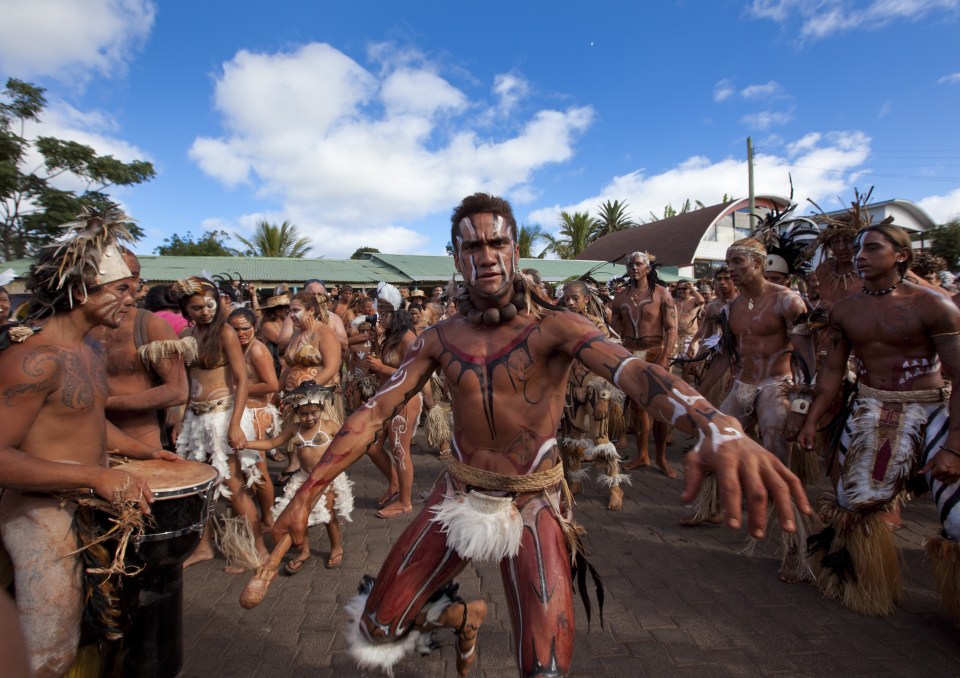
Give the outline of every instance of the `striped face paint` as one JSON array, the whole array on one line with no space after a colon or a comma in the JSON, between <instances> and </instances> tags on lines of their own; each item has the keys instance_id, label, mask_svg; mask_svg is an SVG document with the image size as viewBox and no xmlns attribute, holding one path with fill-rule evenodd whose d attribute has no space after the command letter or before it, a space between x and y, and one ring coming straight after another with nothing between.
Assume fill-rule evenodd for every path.
<instances>
[{"instance_id":1,"label":"striped face paint","mask_svg":"<svg viewBox=\"0 0 960 678\"><path fill-rule=\"evenodd\" d=\"M465 217L459 224L463 236L470 240L477 240L477 233L473 223L469 217Z\"/></svg>"},{"instance_id":2,"label":"striped face paint","mask_svg":"<svg viewBox=\"0 0 960 678\"><path fill-rule=\"evenodd\" d=\"M499 238L503 236L503 228L504 222L503 218L499 215L493 215L492 225L491 232L492 237Z\"/></svg>"},{"instance_id":3,"label":"striped face paint","mask_svg":"<svg viewBox=\"0 0 960 678\"><path fill-rule=\"evenodd\" d=\"M471 283L475 283L477 279L477 268L473 254L470 257L470 264L471 272L470 277Z\"/></svg>"}]
</instances>

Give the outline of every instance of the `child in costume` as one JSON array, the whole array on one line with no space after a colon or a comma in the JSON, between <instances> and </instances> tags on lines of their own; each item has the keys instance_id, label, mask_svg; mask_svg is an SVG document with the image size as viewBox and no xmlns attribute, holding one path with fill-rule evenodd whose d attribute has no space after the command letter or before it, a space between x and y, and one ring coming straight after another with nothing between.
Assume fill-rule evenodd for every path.
<instances>
[{"instance_id":1,"label":"child in costume","mask_svg":"<svg viewBox=\"0 0 960 678\"><path fill-rule=\"evenodd\" d=\"M268 439L248 441L247 445L249 449L266 451L293 441L299 457L300 468L285 486L284 495L278 498L272 511L275 518L280 514L323 456L339 426L334 416L328 411L336 407L332 389L319 386L314 381L306 381L284 397L284 404L294 409L296 417L286 425L278 436ZM350 515L353 508L352 483L343 472L330 484L323 501L318 501L309 515L308 526L324 524L331 544L331 553L326 565L330 569L339 567L343 559L343 547L339 520L351 521ZM304 540L299 555L288 562L285 569L289 575L299 571L310 557L309 541Z\"/></svg>"}]
</instances>

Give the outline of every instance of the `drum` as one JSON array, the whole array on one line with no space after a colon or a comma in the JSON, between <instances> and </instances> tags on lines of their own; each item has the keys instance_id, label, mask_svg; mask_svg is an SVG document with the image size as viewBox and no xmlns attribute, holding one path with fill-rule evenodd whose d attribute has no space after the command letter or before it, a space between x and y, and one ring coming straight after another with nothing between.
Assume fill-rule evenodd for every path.
<instances>
[{"instance_id":1,"label":"drum","mask_svg":"<svg viewBox=\"0 0 960 678\"><path fill-rule=\"evenodd\" d=\"M123 638L115 644L113 656L102 673L106 676L138 676L142 678L172 678L179 673L183 661L182 628L183 593L182 586L182 564L199 543L205 526L212 511L219 474L210 465L191 461L173 462L151 460L129 462L116 467L145 481L156 498L151 506L152 518L144 535L131 540L127 550L126 565L144 568L138 575L124 578L120 594L122 614L125 621Z\"/></svg>"}]
</instances>

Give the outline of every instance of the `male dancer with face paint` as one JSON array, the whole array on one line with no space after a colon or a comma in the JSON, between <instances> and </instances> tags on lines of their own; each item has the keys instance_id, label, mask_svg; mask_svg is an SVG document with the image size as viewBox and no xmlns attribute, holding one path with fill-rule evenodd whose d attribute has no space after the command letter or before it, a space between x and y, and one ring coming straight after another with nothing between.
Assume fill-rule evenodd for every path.
<instances>
[{"instance_id":1,"label":"male dancer with face paint","mask_svg":"<svg viewBox=\"0 0 960 678\"><path fill-rule=\"evenodd\" d=\"M721 355L721 364L733 365L735 379L730 392L719 407L721 411L734 417L745 427L755 420L762 444L774 453L784 464L789 465L792 445L803 422L803 413L791 410L791 399L788 392L792 382L791 353L795 350L808 365L813 365L813 349L810 334L794 334L794 327L801 315L806 312L806 305L798 293L764 279L763 271L767 256L764 246L752 237L734 242L726 251L726 260L732 282L740 289L740 295L725 308L735 355ZM786 543L780 578L786 582L795 582L803 578L805 569L796 544ZM704 522L719 522L719 515L713 514L714 503L710 488L708 484L695 505L693 516L681 522L689 527Z\"/></svg>"},{"instance_id":2,"label":"male dancer with face paint","mask_svg":"<svg viewBox=\"0 0 960 678\"><path fill-rule=\"evenodd\" d=\"M453 596L455 585L447 586L471 558L499 562L510 608L518 665L522 676L566 675L574 643L571 559L578 544L564 488L556 436L570 367L574 358L619 387L648 411L684 432L700 435L700 443L686 456L686 498L692 498L707 467L720 477L728 524L740 526L741 498L747 496L751 534L763 535L768 498L774 502L785 530L794 530L791 496L805 513L811 511L798 480L777 459L747 438L735 420L719 413L683 381L606 340L594 324L578 314L546 308L531 300L527 280L517 275L516 225L509 202L483 193L465 198L451 216L455 264L466 282L458 299L459 315L428 328L417 339L391 380L347 421L303 487L276 522L274 536L278 541L289 534L294 544L302 542L309 512L329 482L363 455L385 423L419 391L437 368L444 372L452 394L454 426L452 453L425 506L390 551L377 579L365 581L357 599L347 608L351 616L348 638L351 653L362 666L388 670L417 644L421 634L444 626L457 631L457 671L465 676L475 659L477 634L487 610L483 600L465 602Z\"/></svg>"},{"instance_id":3,"label":"male dancer with face paint","mask_svg":"<svg viewBox=\"0 0 960 678\"><path fill-rule=\"evenodd\" d=\"M612 303L613 309L612 325L623 341L623 346L640 359L666 369L677 339L677 316L674 300L667 289L652 282L650 278L652 259L647 252L633 252L627 258L626 265L629 281L626 287L616 295ZM640 404L634 401L633 405L636 416L637 459L624 465L624 470L632 470L649 465L648 436L651 428L649 415ZM668 425L662 421L653 422L656 462L664 474L671 478L677 475L666 460Z\"/></svg>"},{"instance_id":4,"label":"male dancer with face paint","mask_svg":"<svg viewBox=\"0 0 960 678\"><path fill-rule=\"evenodd\" d=\"M817 383L817 391L798 440L810 450L814 446L818 421L839 392L851 352L857 357L859 366L857 390L839 445L840 472L835 495L822 504L821 515L830 526L811 541L818 561L818 585L825 596L837 599L846 607L865 614L884 615L893 613L902 593L897 554L892 535L883 524L886 510L897 502L919 474L928 484L943 526L942 534L926 542L944 607L960 618L960 396L943 381L944 374L955 385L960 383L960 311L945 297L905 279L913 252L909 236L901 228L885 223L866 227L855 238L855 266L862 281L858 291L836 303L827 332L828 353Z\"/></svg>"}]
</instances>

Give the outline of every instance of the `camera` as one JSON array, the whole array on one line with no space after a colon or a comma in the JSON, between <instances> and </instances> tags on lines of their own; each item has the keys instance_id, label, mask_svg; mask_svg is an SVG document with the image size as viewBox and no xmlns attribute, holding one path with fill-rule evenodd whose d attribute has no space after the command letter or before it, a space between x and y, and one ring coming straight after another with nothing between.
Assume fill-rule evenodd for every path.
<instances>
[{"instance_id":1,"label":"camera","mask_svg":"<svg viewBox=\"0 0 960 678\"><path fill-rule=\"evenodd\" d=\"M366 316L364 322L368 323L374 327L377 323L378 319L378 315L377 314L374 314Z\"/></svg>"}]
</instances>

